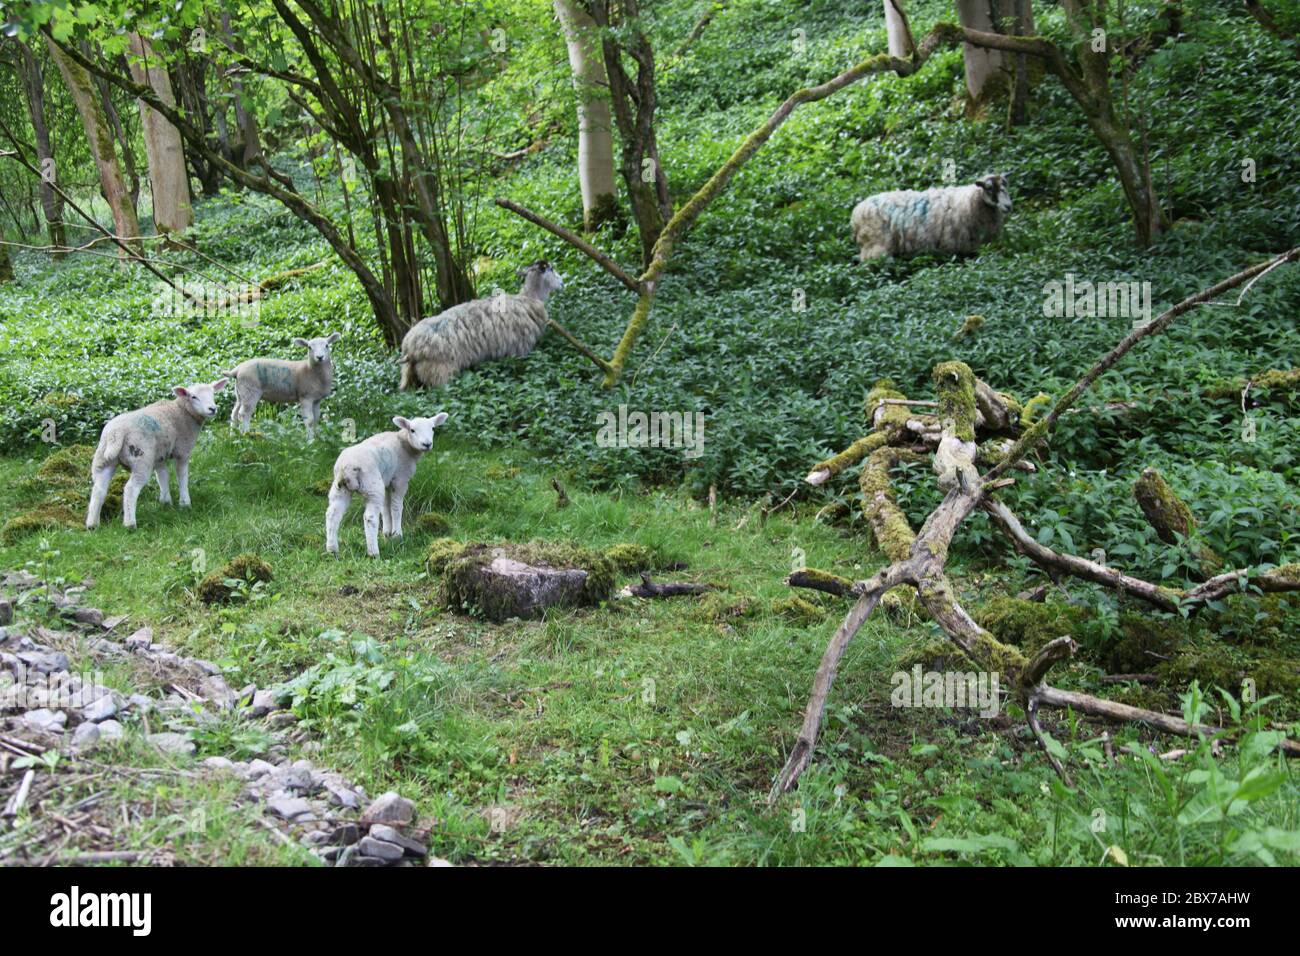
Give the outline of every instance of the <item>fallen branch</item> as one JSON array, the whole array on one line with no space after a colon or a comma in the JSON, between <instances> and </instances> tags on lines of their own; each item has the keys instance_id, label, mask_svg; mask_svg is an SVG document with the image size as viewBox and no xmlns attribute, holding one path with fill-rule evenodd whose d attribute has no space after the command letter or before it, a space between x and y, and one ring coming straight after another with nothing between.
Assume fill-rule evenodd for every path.
<instances>
[{"instance_id":1,"label":"fallen branch","mask_svg":"<svg viewBox=\"0 0 1300 956\"><path fill-rule=\"evenodd\" d=\"M659 584L652 581L651 576L645 572L640 573L642 584L632 585L628 590L631 595L643 598L666 598L687 595L696 595L717 589L712 585L686 582Z\"/></svg>"},{"instance_id":2,"label":"fallen branch","mask_svg":"<svg viewBox=\"0 0 1300 956\"><path fill-rule=\"evenodd\" d=\"M550 232L587 256L631 291L641 293L641 284L607 255L579 236L567 229L551 222L538 214L506 198L496 198L495 205L510 211Z\"/></svg>"}]
</instances>

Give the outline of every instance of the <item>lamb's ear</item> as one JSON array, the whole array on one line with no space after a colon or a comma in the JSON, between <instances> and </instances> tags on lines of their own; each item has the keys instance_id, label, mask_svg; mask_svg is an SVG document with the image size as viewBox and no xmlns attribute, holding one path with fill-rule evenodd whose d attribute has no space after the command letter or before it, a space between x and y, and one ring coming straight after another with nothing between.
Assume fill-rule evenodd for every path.
<instances>
[{"instance_id":1,"label":"lamb's ear","mask_svg":"<svg viewBox=\"0 0 1300 956\"><path fill-rule=\"evenodd\" d=\"M175 386L173 389L175 396L185 398L190 397L190 393L187 387L181 386Z\"/></svg>"},{"instance_id":2,"label":"lamb's ear","mask_svg":"<svg viewBox=\"0 0 1300 956\"><path fill-rule=\"evenodd\" d=\"M220 391L224 388L228 381L228 379L224 377L212 383L212 387L214 391Z\"/></svg>"},{"instance_id":3,"label":"lamb's ear","mask_svg":"<svg viewBox=\"0 0 1300 956\"><path fill-rule=\"evenodd\" d=\"M392 421L400 430L409 431L411 428L411 424L409 420L401 416L393 416Z\"/></svg>"},{"instance_id":4,"label":"lamb's ear","mask_svg":"<svg viewBox=\"0 0 1300 956\"><path fill-rule=\"evenodd\" d=\"M332 332L327 338L327 344L331 345L338 341L341 337L341 332Z\"/></svg>"},{"instance_id":5,"label":"lamb's ear","mask_svg":"<svg viewBox=\"0 0 1300 956\"><path fill-rule=\"evenodd\" d=\"M432 427L436 428L442 425L447 420L448 416L446 412L441 412L432 417Z\"/></svg>"},{"instance_id":6,"label":"lamb's ear","mask_svg":"<svg viewBox=\"0 0 1300 956\"><path fill-rule=\"evenodd\" d=\"M301 347L306 348L310 345L306 339L300 337L296 337L292 340L292 344Z\"/></svg>"}]
</instances>

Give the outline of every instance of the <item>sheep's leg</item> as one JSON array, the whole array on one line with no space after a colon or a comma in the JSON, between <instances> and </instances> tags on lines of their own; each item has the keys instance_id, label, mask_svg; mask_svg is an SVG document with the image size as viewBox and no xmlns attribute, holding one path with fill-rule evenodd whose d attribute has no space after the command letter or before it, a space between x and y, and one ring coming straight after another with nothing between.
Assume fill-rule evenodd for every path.
<instances>
[{"instance_id":1,"label":"sheep's leg","mask_svg":"<svg viewBox=\"0 0 1300 956\"><path fill-rule=\"evenodd\" d=\"M170 505L172 502L169 485L169 475L166 462L162 462L156 469L155 474L159 487L160 496L159 500L161 504Z\"/></svg>"},{"instance_id":2,"label":"sheep's leg","mask_svg":"<svg viewBox=\"0 0 1300 956\"><path fill-rule=\"evenodd\" d=\"M239 426L241 420L242 410L242 403L239 397L237 396L233 405L230 420L230 424L232 428Z\"/></svg>"},{"instance_id":3,"label":"sheep's leg","mask_svg":"<svg viewBox=\"0 0 1300 956\"><path fill-rule=\"evenodd\" d=\"M865 245L861 248L860 261L865 262L878 258L884 257L888 255L889 251L886 245L882 242L876 242L869 245Z\"/></svg>"},{"instance_id":4,"label":"sheep's leg","mask_svg":"<svg viewBox=\"0 0 1300 956\"><path fill-rule=\"evenodd\" d=\"M317 403L307 397L300 401L300 413L305 425L309 441L313 440L316 425L318 420Z\"/></svg>"},{"instance_id":5,"label":"sheep's leg","mask_svg":"<svg viewBox=\"0 0 1300 956\"><path fill-rule=\"evenodd\" d=\"M389 493L389 509L390 513L389 524L389 533L392 538L402 538L402 521L404 506L404 499L407 488L406 484L394 483Z\"/></svg>"},{"instance_id":6,"label":"sheep's leg","mask_svg":"<svg viewBox=\"0 0 1300 956\"><path fill-rule=\"evenodd\" d=\"M240 414L240 428L241 432L247 433L249 429L252 417L260 400L260 393L258 394L240 394L238 401L238 407Z\"/></svg>"},{"instance_id":7,"label":"sheep's leg","mask_svg":"<svg viewBox=\"0 0 1300 956\"><path fill-rule=\"evenodd\" d=\"M187 508L191 506L191 501L188 486L188 458L184 459L177 458L175 462L175 469L178 487L179 497L179 506Z\"/></svg>"},{"instance_id":8,"label":"sheep's leg","mask_svg":"<svg viewBox=\"0 0 1300 956\"><path fill-rule=\"evenodd\" d=\"M112 463L93 471L92 476L92 488L87 515L86 526L88 530L93 529L98 526L103 504L108 492L110 484L117 467L116 463Z\"/></svg>"},{"instance_id":9,"label":"sheep's leg","mask_svg":"<svg viewBox=\"0 0 1300 956\"><path fill-rule=\"evenodd\" d=\"M144 486L148 483L152 472L145 467L138 470L133 470L123 490L123 523L126 528L136 528L136 509L138 498Z\"/></svg>"},{"instance_id":10,"label":"sheep's leg","mask_svg":"<svg viewBox=\"0 0 1300 956\"><path fill-rule=\"evenodd\" d=\"M381 528L382 534L386 537L391 536L391 489L385 488L381 504Z\"/></svg>"},{"instance_id":11,"label":"sheep's leg","mask_svg":"<svg viewBox=\"0 0 1300 956\"><path fill-rule=\"evenodd\" d=\"M401 372L399 386L399 391L405 391L409 389L413 383L413 375L411 362L400 362Z\"/></svg>"},{"instance_id":12,"label":"sheep's leg","mask_svg":"<svg viewBox=\"0 0 1300 956\"><path fill-rule=\"evenodd\" d=\"M336 484L331 489L329 496L329 503L326 516L326 552L337 555L339 547L338 540L339 527L351 503L352 494L348 489Z\"/></svg>"},{"instance_id":13,"label":"sheep's leg","mask_svg":"<svg viewBox=\"0 0 1300 956\"><path fill-rule=\"evenodd\" d=\"M369 557L379 557L379 548L378 541L381 524L384 500L384 493L381 488L378 492L370 491L364 492L366 497L366 503L363 522L365 532L367 552Z\"/></svg>"}]
</instances>

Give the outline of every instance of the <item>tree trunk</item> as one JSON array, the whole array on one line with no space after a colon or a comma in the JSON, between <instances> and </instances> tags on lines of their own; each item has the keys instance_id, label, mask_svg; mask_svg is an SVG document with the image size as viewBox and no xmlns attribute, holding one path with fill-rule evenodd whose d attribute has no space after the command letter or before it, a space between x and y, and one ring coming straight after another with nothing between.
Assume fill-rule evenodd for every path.
<instances>
[{"instance_id":1,"label":"tree trunk","mask_svg":"<svg viewBox=\"0 0 1300 956\"><path fill-rule=\"evenodd\" d=\"M905 58L912 55L911 40L910 32L902 8L902 0L883 0L884 13L886 25L888 50L889 55L894 57Z\"/></svg>"},{"instance_id":2,"label":"tree trunk","mask_svg":"<svg viewBox=\"0 0 1300 956\"><path fill-rule=\"evenodd\" d=\"M128 188L124 182L105 115L97 97L95 86L86 70L67 56L54 42L46 37L47 47L69 90L87 136L90 151L98 169L102 191L112 213L115 234L135 250L140 248L140 229Z\"/></svg>"},{"instance_id":3,"label":"tree trunk","mask_svg":"<svg viewBox=\"0 0 1300 956\"><path fill-rule=\"evenodd\" d=\"M264 162L264 155L260 140L260 131L255 117L245 106L244 100L246 93L242 82L235 73L229 78L230 88L233 94L233 103L235 120L242 144L242 157L238 157L234 160L245 168ZM228 42L237 53L243 53L243 45L233 34L229 13L224 10L221 15L221 26Z\"/></svg>"},{"instance_id":4,"label":"tree trunk","mask_svg":"<svg viewBox=\"0 0 1300 956\"><path fill-rule=\"evenodd\" d=\"M20 67L29 114L35 136L37 154L42 173L39 190L41 204L51 245L56 247L52 254L55 259L62 259L66 254L58 248L66 246L66 233L63 221L63 200L53 187L58 179L45 111L42 71L34 53L26 43L19 43Z\"/></svg>"},{"instance_id":5,"label":"tree trunk","mask_svg":"<svg viewBox=\"0 0 1300 956\"><path fill-rule=\"evenodd\" d=\"M10 255L8 246L0 242L0 283L11 281L13 277Z\"/></svg>"},{"instance_id":6,"label":"tree trunk","mask_svg":"<svg viewBox=\"0 0 1300 956\"><path fill-rule=\"evenodd\" d=\"M996 82L1004 68L1004 55L1001 51L981 48L968 44L963 44L963 55L966 86L972 108L977 108L990 95L996 91ZM956 8L960 24L964 27L988 33L1000 33L996 23L998 0L956 0Z\"/></svg>"},{"instance_id":7,"label":"tree trunk","mask_svg":"<svg viewBox=\"0 0 1300 956\"><path fill-rule=\"evenodd\" d=\"M92 79L99 93L103 109L110 129L116 140L128 185L132 208L138 212L140 189L140 179L132 145L112 98L109 84L102 76L92 75ZM124 54L118 58L123 74L130 75ZM80 45L83 55L90 57L91 49L89 42L82 41Z\"/></svg>"},{"instance_id":8,"label":"tree trunk","mask_svg":"<svg viewBox=\"0 0 1300 956\"><path fill-rule=\"evenodd\" d=\"M193 223L193 217L188 176L180 134L164 117L143 102L139 103L153 202L154 225L159 234L181 233ZM175 107L175 99L167 70L146 39L137 33L130 33L128 39L131 56L129 63L132 78L138 83L149 86L164 104Z\"/></svg>"},{"instance_id":9,"label":"tree trunk","mask_svg":"<svg viewBox=\"0 0 1300 956\"><path fill-rule=\"evenodd\" d=\"M554 0L554 7L564 35L576 94L579 129L578 169L583 203L584 230L590 232L617 216L612 141L612 124L608 95L608 84L595 21L573 0Z\"/></svg>"}]
</instances>

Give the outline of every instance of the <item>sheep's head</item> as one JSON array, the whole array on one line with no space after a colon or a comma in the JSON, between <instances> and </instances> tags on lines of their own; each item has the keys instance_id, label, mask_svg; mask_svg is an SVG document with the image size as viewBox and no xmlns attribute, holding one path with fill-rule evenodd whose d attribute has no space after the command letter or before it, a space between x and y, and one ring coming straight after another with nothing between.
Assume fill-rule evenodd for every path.
<instances>
[{"instance_id":1,"label":"sheep's head","mask_svg":"<svg viewBox=\"0 0 1300 956\"><path fill-rule=\"evenodd\" d=\"M329 359L332 344L341 339L341 333L335 332L328 336L309 339L299 337L293 339L293 344L308 350L310 363L314 365L322 363Z\"/></svg>"},{"instance_id":2,"label":"sheep's head","mask_svg":"<svg viewBox=\"0 0 1300 956\"><path fill-rule=\"evenodd\" d=\"M981 198L984 203L1005 215L1010 213L1013 204L1007 187L1009 178L1008 174L991 174L980 179L975 184L981 188Z\"/></svg>"},{"instance_id":3,"label":"sheep's head","mask_svg":"<svg viewBox=\"0 0 1300 956\"><path fill-rule=\"evenodd\" d=\"M197 383L186 386L176 386L173 390L176 397L184 401L191 414L198 418L205 419L210 418L216 414L217 409L215 393L223 389L227 382L227 378L222 378L212 383Z\"/></svg>"},{"instance_id":4,"label":"sheep's head","mask_svg":"<svg viewBox=\"0 0 1300 956\"><path fill-rule=\"evenodd\" d=\"M538 260L523 268L518 274L523 284L521 294L529 295L543 302L552 294L563 288L563 280L559 273L555 271L546 260Z\"/></svg>"},{"instance_id":5,"label":"sheep's head","mask_svg":"<svg viewBox=\"0 0 1300 956\"><path fill-rule=\"evenodd\" d=\"M410 419L400 416L395 416L392 420L399 430L403 439L414 452L421 453L426 452L431 449L434 429L444 423L448 417L446 413L440 413L430 418L414 418Z\"/></svg>"}]
</instances>

